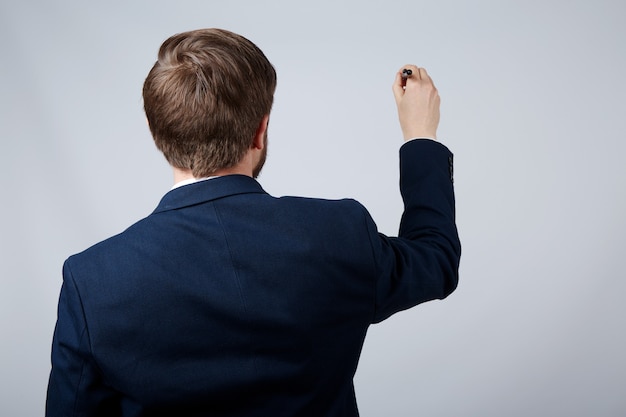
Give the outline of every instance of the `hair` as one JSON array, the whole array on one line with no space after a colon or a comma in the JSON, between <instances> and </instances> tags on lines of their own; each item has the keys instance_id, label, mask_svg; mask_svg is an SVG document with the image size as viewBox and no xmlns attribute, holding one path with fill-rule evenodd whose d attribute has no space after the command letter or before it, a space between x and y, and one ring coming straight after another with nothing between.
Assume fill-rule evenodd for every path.
<instances>
[{"instance_id":1,"label":"hair","mask_svg":"<svg viewBox=\"0 0 626 417\"><path fill-rule=\"evenodd\" d=\"M173 35L161 45L157 60L144 82L143 91L144 108L155 144L172 166L181 169L190 169L196 178L209 176L219 169L229 168L239 163L249 148L264 116L270 114L276 85L276 73L272 65L256 45L240 35L221 29L203 29Z\"/></svg>"}]
</instances>

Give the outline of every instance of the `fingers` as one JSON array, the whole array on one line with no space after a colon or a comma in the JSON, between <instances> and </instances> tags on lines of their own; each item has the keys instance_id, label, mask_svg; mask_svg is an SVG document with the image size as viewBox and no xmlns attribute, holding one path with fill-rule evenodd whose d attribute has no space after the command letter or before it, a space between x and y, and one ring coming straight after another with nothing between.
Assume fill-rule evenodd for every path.
<instances>
[{"instance_id":1,"label":"fingers","mask_svg":"<svg viewBox=\"0 0 626 417\"><path fill-rule=\"evenodd\" d=\"M419 68L419 75L420 80L429 82L429 83L434 85L432 80L425 68Z\"/></svg>"},{"instance_id":2,"label":"fingers","mask_svg":"<svg viewBox=\"0 0 626 417\"><path fill-rule=\"evenodd\" d=\"M412 84L419 84L420 82L424 82L432 84L432 80L427 72L425 68L418 67L415 65L408 64L401 67L396 74L392 89L396 98L397 99L401 98L404 94L406 87ZM406 70L410 70L410 76L405 74Z\"/></svg>"},{"instance_id":3,"label":"fingers","mask_svg":"<svg viewBox=\"0 0 626 417\"><path fill-rule=\"evenodd\" d=\"M414 65L407 65L403 67L410 70L411 70L411 75L406 79L412 78L413 80L418 79L418 80L421 79L421 73L420 68Z\"/></svg>"},{"instance_id":4,"label":"fingers","mask_svg":"<svg viewBox=\"0 0 626 417\"><path fill-rule=\"evenodd\" d=\"M426 81L433 82L428 73L426 69L422 67L418 67L414 65L406 65L401 68L399 72L402 73L403 69L408 69L412 72L410 76L405 79L407 83L414 81Z\"/></svg>"}]
</instances>

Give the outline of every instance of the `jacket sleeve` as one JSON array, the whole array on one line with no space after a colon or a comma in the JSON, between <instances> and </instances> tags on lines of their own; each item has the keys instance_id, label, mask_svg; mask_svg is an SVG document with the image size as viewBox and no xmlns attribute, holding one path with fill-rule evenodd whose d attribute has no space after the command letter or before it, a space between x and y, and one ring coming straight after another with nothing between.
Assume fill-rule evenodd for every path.
<instances>
[{"instance_id":1,"label":"jacket sleeve","mask_svg":"<svg viewBox=\"0 0 626 417\"><path fill-rule=\"evenodd\" d=\"M70 271L68 260L63 266L63 284L61 290L58 307L58 316L52 344L52 368L49 380L46 403L46 417L65 416L111 416L120 415L115 392L104 384L99 370L91 353L88 329L84 315L80 295Z\"/></svg>"},{"instance_id":2,"label":"jacket sleeve","mask_svg":"<svg viewBox=\"0 0 626 417\"><path fill-rule=\"evenodd\" d=\"M425 139L418 139L405 143L400 150L400 187L404 208L398 237L388 237L371 230L370 232L377 272L375 312L373 323L379 322L400 311L430 300L446 298L456 287L458 282L458 270L461 252L461 247L455 222L455 203L453 185L453 155L444 145L434 141Z\"/></svg>"}]
</instances>

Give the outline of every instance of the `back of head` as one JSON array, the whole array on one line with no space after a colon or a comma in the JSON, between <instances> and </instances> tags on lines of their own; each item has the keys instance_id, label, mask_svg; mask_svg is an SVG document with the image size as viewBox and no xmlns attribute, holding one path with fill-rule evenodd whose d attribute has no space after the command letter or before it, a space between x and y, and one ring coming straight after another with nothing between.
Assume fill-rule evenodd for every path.
<instances>
[{"instance_id":1,"label":"back of head","mask_svg":"<svg viewBox=\"0 0 626 417\"><path fill-rule=\"evenodd\" d=\"M250 147L256 131L263 117L270 113L276 84L276 74L274 68L259 48L246 38L231 32L219 29L203 29L175 35L166 40L160 48L157 61L146 78L143 89L144 108L155 143L171 165L177 168L191 170L195 177L206 177L220 169L232 167L240 161Z\"/></svg>"}]
</instances>

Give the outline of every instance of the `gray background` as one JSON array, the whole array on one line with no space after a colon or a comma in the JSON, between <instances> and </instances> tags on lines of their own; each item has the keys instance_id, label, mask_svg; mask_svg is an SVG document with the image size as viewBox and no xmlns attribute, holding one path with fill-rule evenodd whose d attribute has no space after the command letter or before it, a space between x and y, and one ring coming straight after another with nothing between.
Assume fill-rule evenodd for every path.
<instances>
[{"instance_id":1,"label":"gray background","mask_svg":"<svg viewBox=\"0 0 626 417\"><path fill-rule=\"evenodd\" d=\"M263 49L278 71L279 83L270 126L269 161L259 181L273 195L301 195L330 198L354 197L367 206L382 232L395 236L401 210L397 181L397 151L402 142L390 87L397 68L411 62L428 68L443 98L439 138L454 152L458 224L463 244L460 288L448 300L421 305L370 329L355 382L362 416L626 416L625 254L626 170L624 162L626 121L626 4L622 1L316 1L312 2L208 1L18 1L3 1L0 7L0 101L1 175L0 406L1 416L35 416L43 413L62 262L67 256L118 232L149 213L172 184L170 169L152 144L142 111L141 86L162 41L174 33L202 27L222 27L246 35Z\"/></svg>"}]
</instances>

